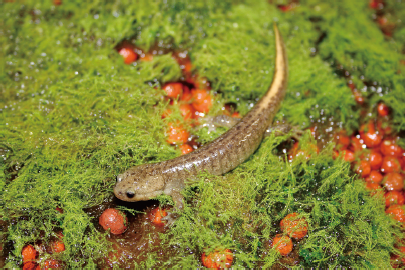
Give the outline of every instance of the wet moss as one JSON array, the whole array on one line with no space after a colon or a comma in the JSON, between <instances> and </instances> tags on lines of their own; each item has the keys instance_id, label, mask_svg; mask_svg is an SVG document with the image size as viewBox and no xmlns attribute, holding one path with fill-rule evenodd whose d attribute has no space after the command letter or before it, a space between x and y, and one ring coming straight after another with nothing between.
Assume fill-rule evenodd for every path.
<instances>
[{"instance_id":1,"label":"wet moss","mask_svg":"<svg viewBox=\"0 0 405 270\"><path fill-rule=\"evenodd\" d=\"M181 76L180 69L168 53L156 56L153 61L126 65L113 48L124 39L128 39L144 50L157 46L171 50L189 50L195 71L212 82L213 90L221 92L212 112L217 112L224 102L234 102L243 115L265 91L272 80L274 53L272 22L277 21L287 46L290 71L288 93L276 118L304 128L315 122L333 121L347 129L357 129L360 116L345 80L335 74L336 62L354 74L356 82L375 81L382 87L384 95L369 96L372 104L382 98L393 110L394 129L404 130L404 68L399 63L404 25L399 24L392 40L386 41L371 17L366 1L301 1L300 6L289 13L280 12L274 3L254 1L211 1L177 2L125 1L65 2L60 6L53 6L51 1L3 3L1 43L3 50L0 80L2 91L0 132L2 205L0 214L8 225L6 236L12 248L7 256L7 267L17 267L22 263L21 250L26 243L50 239L56 229L63 231L66 250L62 257L68 267L94 266L98 259L106 255L110 245L94 227L90 216L83 209L98 205L111 195L116 175L135 164L164 160L177 156L178 152L164 141L164 123L160 116L165 106L155 88L168 81L175 81ZM290 164L275 154L275 146L282 140L273 138L265 141L255 155L235 170L223 177L201 175L201 180L184 191L189 203L170 234L161 236L167 245L174 247L173 259L161 263L159 254L152 253L140 266L199 266L199 255L207 247L225 246L235 251L235 266L272 265L277 259L277 253L270 251L263 257L264 243L278 230L274 225L288 212L297 211L305 215L310 223L309 237L299 245L302 266L366 266L387 267L395 236L399 236L399 228L384 215L381 200L367 195L360 184L350 177L348 164L330 158L331 147L309 161L299 160ZM399 1L386 1L397 17L405 11ZM204 130L200 130L202 141L214 139ZM64 209L64 214L57 213L56 206Z\"/></svg>"}]
</instances>

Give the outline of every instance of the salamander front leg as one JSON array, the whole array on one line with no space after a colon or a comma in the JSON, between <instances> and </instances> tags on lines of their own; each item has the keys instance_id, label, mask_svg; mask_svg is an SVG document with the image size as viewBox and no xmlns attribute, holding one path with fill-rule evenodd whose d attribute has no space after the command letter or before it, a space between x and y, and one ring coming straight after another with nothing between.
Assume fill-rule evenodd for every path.
<instances>
[{"instance_id":1,"label":"salamander front leg","mask_svg":"<svg viewBox=\"0 0 405 270\"><path fill-rule=\"evenodd\" d=\"M184 207L183 202L184 198L180 191L176 190L171 190L169 195L173 198L173 200L175 203L175 208L176 208L180 211L182 211ZM165 226L169 227L173 225L175 220L179 217L179 213L168 212L168 215L162 218L163 221L167 221L166 225Z\"/></svg>"}]
</instances>

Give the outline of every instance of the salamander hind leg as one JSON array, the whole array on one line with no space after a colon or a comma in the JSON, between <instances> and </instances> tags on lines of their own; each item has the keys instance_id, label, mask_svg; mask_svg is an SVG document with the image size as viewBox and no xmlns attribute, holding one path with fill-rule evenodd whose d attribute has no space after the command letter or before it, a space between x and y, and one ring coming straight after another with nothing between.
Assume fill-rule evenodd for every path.
<instances>
[{"instance_id":1,"label":"salamander hind leg","mask_svg":"<svg viewBox=\"0 0 405 270\"><path fill-rule=\"evenodd\" d=\"M202 123L201 127L208 127L209 132L215 131L217 127L223 127L230 128L237 124L240 120L241 119L225 115L220 115L216 116L207 116L202 119Z\"/></svg>"},{"instance_id":2,"label":"salamander hind leg","mask_svg":"<svg viewBox=\"0 0 405 270\"><path fill-rule=\"evenodd\" d=\"M303 131L299 129L288 124L281 124L277 125L272 125L267 128L264 135L265 137L269 136L274 133L275 136L282 136L287 134L291 132L292 135L291 136L292 138L298 141L302 135L303 133Z\"/></svg>"}]
</instances>

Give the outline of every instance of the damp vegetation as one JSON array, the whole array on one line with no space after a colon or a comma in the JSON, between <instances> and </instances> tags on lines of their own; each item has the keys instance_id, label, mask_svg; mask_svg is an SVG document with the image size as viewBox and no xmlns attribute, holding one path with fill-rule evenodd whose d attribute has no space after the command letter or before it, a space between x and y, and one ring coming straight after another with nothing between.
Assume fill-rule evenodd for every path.
<instances>
[{"instance_id":1,"label":"damp vegetation","mask_svg":"<svg viewBox=\"0 0 405 270\"><path fill-rule=\"evenodd\" d=\"M2 267L20 267L22 263L21 251L24 245L38 241L47 242L62 230L66 249L61 255L50 255L64 262L67 267L96 266L113 248L107 234L94 225L98 218L87 210L111 200L116 176L135 164L166 160L180 155L180 151L166 144L164 131L165 123L160 117L168 103L162 101L158 88L164 83L179 80L182 71L171 55L172 51L188 51L195 71L208 79L217 95L211 114L217 115L224 103L234 102L243 116L266 90L272 79L274 60L273 20L277 23L286 43L289 63L289 82L287 94L276 119L305 129L314 124L331 124L331 128L358 129L360 114L342 71L348 71L371 105L383 100L392 110L393 128L398 132L405 131L405 65L399 63L404 59L404 24L399 22L392 38L386 38L373 20L373 13L366 0L356 1L300 1L300 5L286 14L276 7L288 1L193 1L188 4L182 1L131 1L66 1L56 6L50 1L18 1L2 4L0 43L2 47L0 144L1 162L1 205L3 254ZM390 254L397 253L394 246L396 239L402 238L400 226L385 214L382 193L371 196L351 172L350 164L339 159L332 159L333 145L329 144L318 154L286 161L285 153L278 147L288 137L270 137L265 139L256 153L233 171L223 176L201 174L200 179L184 190L187 203L175 226L160 235L160 249L153 248L140 260L134 258L126 263L143 267L164 266L201 266L201 252L218 247L230 248L235 256L233 266L252 267L292 264L268 247L269 240L280 232L279 221L288 214L295 211L305 217L309 225L307 238L294 243L298 265L304 267L390 267ZM164 52L154 56L152 61L126 65L114 47L124 40L129 40L144 51L158 47ZM391 0L386 2L394 18L405 14L405 2ZM210 141L220 134L201 129L197 131L201 143ZM300 143L310 145L311 137L306 133ZM129 203L120 209L134 213ZM171 201L164 197L158 197L163 202Z\"/></svg>"}]
</instances>

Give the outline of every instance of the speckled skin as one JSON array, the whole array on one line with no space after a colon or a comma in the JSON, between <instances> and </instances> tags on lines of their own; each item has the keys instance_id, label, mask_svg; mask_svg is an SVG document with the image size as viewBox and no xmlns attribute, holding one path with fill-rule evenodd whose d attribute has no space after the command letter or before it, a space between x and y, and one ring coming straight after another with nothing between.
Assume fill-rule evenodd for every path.
<instances>
[{"instance_id":1,"label":"speckled skin","mask_svg":"<svg viewBox=\"0 0 405 270\"><path fill-rule=\"evenodd\" d=\"M186 179L192 179L201 171L205 170L214 175L221 175L233 169L246 160L259 146L264 136L265 131L272 122L275 115L285 94L288 74L287 61L285 48L280 34L275 24L274 28L276 43L276 57L275 70L272 84L267 92L245 117L232 128L222 135L207 145L191 153L169 160L157 163L140 165L129 169L117 177L117 182L113 192L117 198L126 201L139 201L148 200L160 194L170 195L176 203L176 207L183 208L181 190L184 188Z\"/></svg>"}]
</instances>

